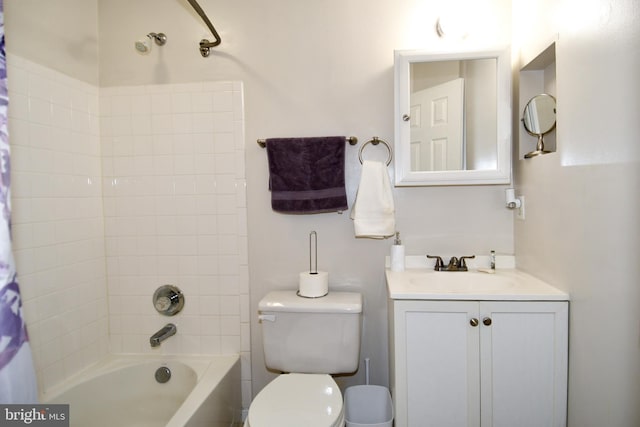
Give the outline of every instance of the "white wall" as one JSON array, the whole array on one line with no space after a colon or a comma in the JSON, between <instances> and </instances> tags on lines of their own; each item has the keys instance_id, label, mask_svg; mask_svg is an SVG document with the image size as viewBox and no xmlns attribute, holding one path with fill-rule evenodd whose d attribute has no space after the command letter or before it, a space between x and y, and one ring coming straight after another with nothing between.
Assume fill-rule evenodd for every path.
<instances>
[{"instance_id":1,"label":"white wall","mask_svg":"<svg viewBox=\"0 0 640 427\"><path fill-rule=\"evenodd\" d=\"M640 207L640 126L638 120L640 116L640 83L636 75L640 67L640 12L637 1L536 1L516 0L514 4L514 38L525 58L530 58L557 34L556 55L557 123L557 153L516 162L517 192L526 197L526 220L515 222L516 253L518 265L570 293L569 427L628 427L640 425L640 322L640 264L637 259L640 251L640 223L637 212Z\"/></svg>"}]
</instances>

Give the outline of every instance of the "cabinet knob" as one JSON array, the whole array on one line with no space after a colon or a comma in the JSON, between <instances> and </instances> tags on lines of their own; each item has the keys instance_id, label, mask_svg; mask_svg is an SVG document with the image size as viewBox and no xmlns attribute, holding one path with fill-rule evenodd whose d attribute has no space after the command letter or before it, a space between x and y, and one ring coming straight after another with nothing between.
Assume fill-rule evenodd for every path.
<instances>
[{"instance_id":1,"label":"cabinet knob","mask_svg":"<svg viewBox=\"0 0 640 427\"><path fill-rule=\"evenodd\" d=\"M410 121L410 115L406 114L405 114L402 116L402 120L406 122Z\"/></svg>"},{"instance_id":2,"label":"cabinet knob","mask_svg":"<svg viewBox=\"0 0 640 427\"><path fill-rule=\"evenodd\" d=\"M485 317L483 320L483 324L486 326L490 326L492 323L492 319L488 317Z\"/></svg>"},{"instance_id":3,"label":"cabinet knob","mask_svg":"<svg viewBox=\"0 0 640 427\"><path fill-rule=\"evenodd\" d=\"M477 318L474 318L470 319L470 325L473 327L477 327L479 323L478 319Z\"/></svg>"}]
</instances>

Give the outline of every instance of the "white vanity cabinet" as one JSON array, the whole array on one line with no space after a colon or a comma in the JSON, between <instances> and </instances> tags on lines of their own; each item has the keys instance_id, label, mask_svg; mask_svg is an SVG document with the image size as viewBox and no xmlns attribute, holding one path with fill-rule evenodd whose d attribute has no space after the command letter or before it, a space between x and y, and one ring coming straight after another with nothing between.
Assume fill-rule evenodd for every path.
<instances>
[{"instance_id":1,"label":"white vanity cabinet","mask_svg":"<svg viewBox=\"0 0 640 427\"><path fill-rule=\"evenodd\" d=\"M450 300L429 300L389 299L390 343L390 384L394 402L396 427L562 427L566 424L568 329L568 301Z\"/></svg>"}]
</instances>

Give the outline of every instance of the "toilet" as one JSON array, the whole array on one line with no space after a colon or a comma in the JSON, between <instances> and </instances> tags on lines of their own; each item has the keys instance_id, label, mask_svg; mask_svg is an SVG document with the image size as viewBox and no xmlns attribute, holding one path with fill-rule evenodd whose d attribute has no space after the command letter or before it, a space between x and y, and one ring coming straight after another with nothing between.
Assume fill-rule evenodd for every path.
<instances>
[{"instance_id":1,"label":"toilet","mask_svg":"<svg viewBox=\"0 0 640 427\"><path fill-rule=\"evenodd\" d=\"M265 363L268 368L282 373L261 390L251 403L244 427L343 427L344 423L343 397L331 374L353 373L358 369L362 316L362 294L349 292L331 292L322 298L306 298L298 296L296 291L274 291L266 295L259 303L259 316L262 326Z\"/></svg>"}]
</instances>

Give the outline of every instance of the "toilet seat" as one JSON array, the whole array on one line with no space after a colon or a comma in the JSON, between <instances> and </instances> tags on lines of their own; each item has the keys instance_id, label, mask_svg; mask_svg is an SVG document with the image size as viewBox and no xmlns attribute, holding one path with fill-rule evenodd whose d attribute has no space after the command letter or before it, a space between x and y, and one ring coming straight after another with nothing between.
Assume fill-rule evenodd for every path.
<instances>
[{"instance_id":1,"label":"toilet seat","mask_svg":"<svg viewBox=\"0 0 640 427\"><path fill-rule=\"evenodd\" d=\"M339 388L331 376L326 374L300 374L292 373L281 375L268 384L255 398L250 405L246 426L253 427L301 427L340 427L344 425L344 415L342 395Z\"/></svg>"}]
</instances>

